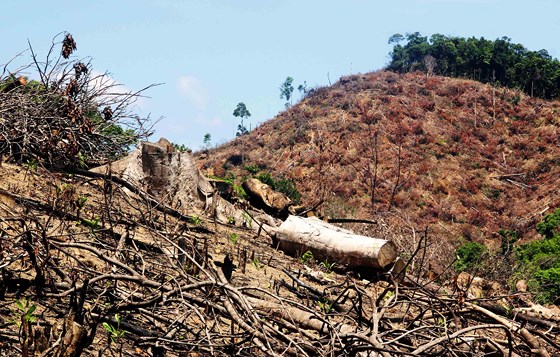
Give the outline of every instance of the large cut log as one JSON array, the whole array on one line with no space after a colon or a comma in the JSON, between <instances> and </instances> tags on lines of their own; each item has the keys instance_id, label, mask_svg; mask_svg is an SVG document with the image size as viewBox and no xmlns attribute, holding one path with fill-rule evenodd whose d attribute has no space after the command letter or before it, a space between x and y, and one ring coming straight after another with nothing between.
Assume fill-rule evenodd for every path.
<instances>
[{"instance_id":1,"label":"large cut log","mask_svg":"<svg viewBox=\"0 0 560 357\"><path fill-rule=\"evenodd\" d=\"M284 218L288 216L288 213L294 213L292 208L293 202L284 194L275 190L270 186L254 178L250 178L243 183L243 187L247 194L252 205L255 207L263 209L267 213Z\"/></svg>"},{"instance_id":2,"label":"large cut log","mask_svg":"<svg viewBox=\"0 0 560 357\"><path fill-rule=\"evenodd\" d=\"M397 254L395 245L389 241L355 234L351 231L340 228L322 221L315 217L306 218L294 216L289 216L287 220L280 225L276 232L276 243L280 249L289 254L298 255L310 250L316 259L327 259L332 262L350 267L363 267L384 268L396 261Z\"/></svg>"}]
</instances>

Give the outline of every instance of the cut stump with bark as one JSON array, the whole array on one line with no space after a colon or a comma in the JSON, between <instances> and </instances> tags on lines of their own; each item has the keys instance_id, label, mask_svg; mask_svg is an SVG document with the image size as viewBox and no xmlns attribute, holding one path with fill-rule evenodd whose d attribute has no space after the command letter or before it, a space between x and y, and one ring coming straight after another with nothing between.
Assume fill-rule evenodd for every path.
<instances>
[{"instance_id":1,"label":"cut stump with bark","mask_svg":"<svg viewBox=\"0 0 560 357\"><path fill-rule=\"evenodd\" d=\"M294 216L289 216L287 220L280 225L276 232L275 244L286 253L294 255L300 255L307 251L311 251L316 259L327 259L340 265L345 265L350 268L384 268L394 263L397 257L396 245L389 241L365 236L357 235L352 232L322 221L315 217L306 218Z\"/></svg>"},{"instance_id":2,"label":"cut stump with bark","mask_svg":"<svg viewBox=\"0 0 560 357\"><path fill-rule=\"evenodd\" d=\"M92 169L92 172L116 176L126 181L145 192L157 200L184 214L208 215L213 216L220 222L229 224L233 220L236 225L242 225L245 220L242 211L236 208L229 202L219 197L212 185L198 170L194 157L188 152L178 152L168 140L162 138L156 143L142 142L139 147L123 159Z\"/></svg>"}]
</instances>

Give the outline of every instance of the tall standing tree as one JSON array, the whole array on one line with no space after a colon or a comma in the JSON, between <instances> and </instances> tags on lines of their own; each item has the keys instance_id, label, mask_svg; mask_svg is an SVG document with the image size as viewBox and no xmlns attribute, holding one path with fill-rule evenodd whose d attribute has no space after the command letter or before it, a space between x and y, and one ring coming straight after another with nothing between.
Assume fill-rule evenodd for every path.
<instances>
[{"instance_id":1,"label":"tall standing tree","mask_svg":"<svg viewBox=\"0 0 560 357\"><path fill-rule=\"evenodd\" d=\"M304 83L299 85L298 88L298 92L299 90L303 97L304 96L308 93L307 84L305 80Z\"/></svg>"},{"instance_id":2,"label":"tall standing tree","mask_svg":"<svg viewBox=\"0 0 560 357\"><path fill-rule=\"evenodd\" d=\"M207 153L211 145L211 134L209 133L205 133L203 141L205 150Z\"/></svg>"},{"instance_id":3,"label":"tall standing tree","mask_svg":"<svg viewBox=\"0 0 560 357\"><path fill-rule=\"evenodd\" d=\"M294 79L292 77L288 76L280 88L280 99L285 98L286 100L286 106L288 109L291 105L291 101L292 95L294 88L292 84Z\"/></svg>"},{"instance_id":4,"label":"tall standing tree","mask_svg":"<svg viewBox=\"0 0 560 357\"><path fill-rule=\"evenodd\" d=\"M236 136L240 136L248 133L248 131L244 125L244 119L251 117L251 113L248 110L245 104L246 103L241 102L239 104L238 102L236 109L232 112L235 117L241 118L241 124L237 126L239 127L237 131Z\"/></svg>"}]
</instances>

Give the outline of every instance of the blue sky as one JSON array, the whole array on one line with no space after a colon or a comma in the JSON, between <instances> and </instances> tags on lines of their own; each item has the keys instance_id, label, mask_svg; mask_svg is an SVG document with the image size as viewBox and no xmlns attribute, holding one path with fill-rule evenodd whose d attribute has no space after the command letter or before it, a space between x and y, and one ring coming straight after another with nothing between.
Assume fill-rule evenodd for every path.
<instances>
[{"instance_id":1,"label":"blue sky","mask_svg":"<svg viewBox=\"0 0 560 357\"><path fill-rule=\"evenodd\" d=\"M491 39L506 36L532 50L547 49L553 57L560 57L560 0L396 0L390 1L344 0L183 0L136 0L56 1L0 0L2 19L0 23L1 64L26 48L28 38L41 57L47 50L53 36L63 30L72 33L78 45L77 57L93 56L94 71L109 71L115 80L136 91L152 83L165 83L147 92L150 98L141 101L135 110L144 115L151 113L152 118L165 117L156 126L155 140L162 136L195 149L201 148L205 132L211 134L213 144L222 143L233 138L237 122L232 113L238 102L244 102L253 116L245 124L254 126L273 117L284 108L278 89L287 76L292 76L296 87L304 81L311 87L328 84L328 77L334 83L342 75L371 72L387 64L390 47L386 42L392 34L418 31L425 35L436 33L468 37L473 36Z\"/></svg>"}]
</instances>

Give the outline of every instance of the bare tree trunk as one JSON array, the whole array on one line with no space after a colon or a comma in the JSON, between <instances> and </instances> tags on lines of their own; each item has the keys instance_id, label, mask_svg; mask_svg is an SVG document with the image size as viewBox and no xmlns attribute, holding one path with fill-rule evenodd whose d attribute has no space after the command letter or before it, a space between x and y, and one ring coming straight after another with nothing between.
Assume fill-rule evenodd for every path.
<instances>
[{"instance_id":1,"label":"bare tree trunk","mask_svg":"<svg viewBox=\"0 0 560 357\"><path fill-rule=\"evenodd\" d=\"M378 133L375 131L373 141L374 139L372 151L373 149L373 173L370 179L371 201L372 214L375 214L375 204L377 184L378 174Z\"/></svg>"},{"instance_id":2,"label":"bare tree trunk","mask_svg":"<svg viewBox=\"0 0 560 357\"><path fill-rule=\"evenodd\" d=\"M389 212L394 203L394 198L399 187L400 183L401 172L402 160L402 144L399 144L399 145L397 153L397 170L396 181L392 191L391 196L389 202L388 210Z\"/></svg>"}]
</instances>

